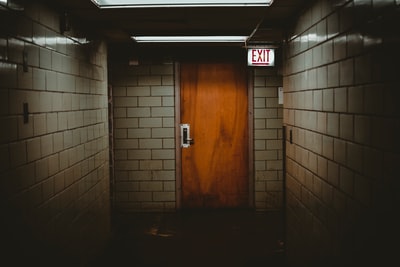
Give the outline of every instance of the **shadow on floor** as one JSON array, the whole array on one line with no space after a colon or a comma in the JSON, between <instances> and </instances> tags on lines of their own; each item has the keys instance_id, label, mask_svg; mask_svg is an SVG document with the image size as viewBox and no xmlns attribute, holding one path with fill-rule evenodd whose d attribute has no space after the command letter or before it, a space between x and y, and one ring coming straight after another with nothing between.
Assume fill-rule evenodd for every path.
<instances>
[{"instance_id":1,"label":"shadow on floor","mask_svg":"<svg viewBox=\"0 0 400 267\"><path fill-rule=\"evenodd\" d=\"M277 267L284 266L284 256L283 245L284 227L282 214L278 212L267 212L259 213L252 211L223 211L184 211L173 213L141 213L119 214L115 216L114 227L114 237L103 254L90 266L136 266L140 267L149 266L206 266L211 267L216 266L249 267L266 266Z\"/></svg>"}]
</instances>

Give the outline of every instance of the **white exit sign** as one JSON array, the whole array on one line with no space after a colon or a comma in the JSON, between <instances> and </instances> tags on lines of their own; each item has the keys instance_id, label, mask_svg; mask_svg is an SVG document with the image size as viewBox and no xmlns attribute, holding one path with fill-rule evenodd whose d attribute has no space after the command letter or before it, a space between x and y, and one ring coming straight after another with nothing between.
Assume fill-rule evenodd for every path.
<instances>
[{"instance_id":1,"label":"white exit sign","mask_svg":"<svg viewBox=\"0 0 400 267\"><path fill-rule=\"evenodd\" d=\"M248 49L248 66L274 66L275 64L275 50L271 48L250 48L252 49Z\"/></svg>"}]
</instances>

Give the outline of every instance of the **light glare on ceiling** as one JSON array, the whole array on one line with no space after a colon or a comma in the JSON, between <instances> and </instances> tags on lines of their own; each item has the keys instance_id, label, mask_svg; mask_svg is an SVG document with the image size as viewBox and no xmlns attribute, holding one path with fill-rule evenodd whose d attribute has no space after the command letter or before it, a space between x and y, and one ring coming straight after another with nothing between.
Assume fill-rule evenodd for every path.
<instances>
[{"instance_id":1,"label":"light glare on ceiling","mask_svg":"<svg viewBox=\"0 0 400 267\"><path fill-rule=\"evenodd\" d=\"M100 8L143 8L166 7L236 7L251 6L262 7L268 6L272 4L273 0L168 0L104 0L91 0Z\"/></svg>"},{"instance_id":2,"label":"light glare on ceiling","mask_svg":"<svg viewBox=\"0 0 400 267\"><path fill-rule=\"evenodd\" d=\"M245 43L249 36L132 36L132 39L139 43Z\"/></svg>"}]
</instances>

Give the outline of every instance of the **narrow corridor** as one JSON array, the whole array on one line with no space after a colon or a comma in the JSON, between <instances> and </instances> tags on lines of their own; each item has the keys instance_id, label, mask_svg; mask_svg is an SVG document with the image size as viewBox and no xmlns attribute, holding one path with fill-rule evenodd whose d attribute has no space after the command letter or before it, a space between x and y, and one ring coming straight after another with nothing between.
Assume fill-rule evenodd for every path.
<instances>
[{"instance_id":1,"label":"narrow corridor","mask_svg":"<svg viewBox=\"0 0 400 267\"><path fill-rule=\"evenodd\" d=\"M231 211L189 211L173 213L144 213L122 214L116 215L114 236L106 250L92 265L94 267L107 266L210 266L252 267L261 266L283 266L283 247L281 241L283 237L283 219L281 213L275 212Z\"/></svg>"},{"instance_id":2,"label":"narrow corridor","mask_svg":"<svg viewBox=\"0 0 400 267\"><path fill-rule=\"evenodd\" d=\"M126 3L132 0L0 0L0 162L1 258L4 266L21 267L178 266L267 267L346 267L393 266L400 248L399 212L400 194L400 79L397 64L400 60L400 0L250 0L263 6L228 6L242 1L226 1L219 6L155 7L122 6L102 9L99 3ZM222 207L250 207L255 210L180 211L188 207L216 208L216 203ZM137 37L171 37L170 42L140 43ZM137 0L147 4L167 1ZM178 35L189 39L176 43ZM185 131L179 125L191 125Z\"/></svg>"}]
</instances>

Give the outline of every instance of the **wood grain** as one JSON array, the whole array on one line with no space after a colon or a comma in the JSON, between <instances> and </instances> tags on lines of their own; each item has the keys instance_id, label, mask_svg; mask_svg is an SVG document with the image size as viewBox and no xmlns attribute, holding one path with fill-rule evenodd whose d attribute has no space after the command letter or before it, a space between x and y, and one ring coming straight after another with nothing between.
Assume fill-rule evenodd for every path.
<instances>
[{"instance_id":1,"label":"wood grain","mask_svg":"<svg viewBox=\"0 0 400 267\"><path fill-rule=\"evenodd\" d=\"M248 206L248 109L246 68L240 64L226 63L184 63L181 67L181 117L182 123L189 123L191 127L191 136L196 143L190 147L182 150L182 206L193 208L225 208L244 207Z\"/></svg>"}]
</instances>

